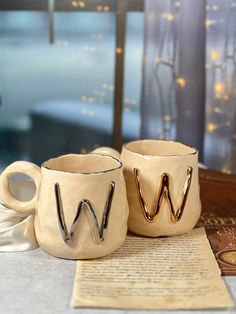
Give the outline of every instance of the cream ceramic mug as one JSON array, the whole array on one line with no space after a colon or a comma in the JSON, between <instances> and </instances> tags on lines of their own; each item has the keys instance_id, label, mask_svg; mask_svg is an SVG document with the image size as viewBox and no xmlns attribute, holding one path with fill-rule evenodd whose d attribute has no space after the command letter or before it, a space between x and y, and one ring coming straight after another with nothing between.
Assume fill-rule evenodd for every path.
<instances>
[{"instance_id":1,"label":"cream ceramic mug","mask_svg":"<svg viewBox=\"0 0 236 314\"><path fill-rule=\"evenodd\" d=\"M174 141L150 140L139 140L128 143L123 146L122 152L120 158L124 165L124 169L129 207L129 213L128 226L129 230L137 234L153 237L177 235L185 233L192 229L198 221L201 211L201 206L199 190L198 167L198 152L196 149ZM119 158L119 153L113 149L105 148L98 148L95 152L105 153Z\"/></svg>"},{"instance_id":2,"label":"cream ceramic mug","mask_svg":"<svg viewBox=\"0 0 236 314\"><path fill-rule=\"evenodd\" d=\"M112 157L97 154L77 155L70 154L45 161L40 168L33 163L22 161L15 162L6 168L0 177L0 197L6 205L20 212L26 213L35 212L34 226L37 240L42 249L51 254L58 257L73 259L86 259L102 257L109 254L120 247L124 241L127 230L128 208L122 162ZM36 188L36 193L32 200L24 202L17 200L10 194L8 186L9 177L17 173L23 173L33 178Z\"/></svg>"}]
</instances>

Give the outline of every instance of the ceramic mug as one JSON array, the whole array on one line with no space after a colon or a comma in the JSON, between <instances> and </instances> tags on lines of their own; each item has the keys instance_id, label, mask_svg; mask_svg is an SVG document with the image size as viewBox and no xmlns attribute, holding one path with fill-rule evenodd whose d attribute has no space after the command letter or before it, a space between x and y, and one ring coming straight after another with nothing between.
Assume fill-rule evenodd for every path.
<instances>
[{"instance_id":1,"label":"ceramic mug","mask_svg":"<svg viewBox=\"0 0 236 314\"><path fill-rule=\"evenodd\" d=\"M129 230L137 234L153 237L177 235L185 233L192 229L198 221L201 211L201 206L199 189L198 168L198 152L196 149L174 141L154 140L139 140L128 143L123 146L120 158L124 166L124 170L130 214L129 212L128 226ZM118 157L118 152L113 149L104 147L94 151L98 153L104 153Z\"/></svg>"},{"instance_id":2,"label":"ceramic mug","mask_svg":"<svg viewBox=\"0 0 236 314\"><path fill-rule=\"evenodd\" d=\"M6 205L20 212L27 213L35 212L34 226L37 240L42 249L51 254L58 257L73 259L86 259L102 257L109 254L119 248L125 240L127 230L128 208L122 162L112 157L96 154L78 155L70 154L45 161L40 168L33 163L22 161L15 162L6 168L0 177L0 197ZM8 185L9 177L17 173L23 173L33 178L36 188L36 192L32 200L25 202L17 200L10 194Z\"/></svg>"}]
</instances>

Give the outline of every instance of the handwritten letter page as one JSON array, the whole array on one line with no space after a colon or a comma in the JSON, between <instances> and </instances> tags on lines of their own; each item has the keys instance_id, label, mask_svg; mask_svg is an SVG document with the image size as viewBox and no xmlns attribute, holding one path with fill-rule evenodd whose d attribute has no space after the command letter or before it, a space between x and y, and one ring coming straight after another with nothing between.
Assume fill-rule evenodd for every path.
<instances>
[{"instance_id":1,"label":"handwritten letter page","mask_svg":"<svg viewBox=\"0 0 236 314\"><path fill-rule=\"evenodd\" d=\"M128 236L123 246L117 251L111 255L101 259L85 261L79 261L77 265L72 302L72 306L77 307L100 307L138 309L198 309L230 307L233 306L233 301L227 291L224 283L220 276L220 271L216 262L205 233L204 227L192 231L185 235L165 238L146 238L134 236Z\"/></svg>"}]
</instances>

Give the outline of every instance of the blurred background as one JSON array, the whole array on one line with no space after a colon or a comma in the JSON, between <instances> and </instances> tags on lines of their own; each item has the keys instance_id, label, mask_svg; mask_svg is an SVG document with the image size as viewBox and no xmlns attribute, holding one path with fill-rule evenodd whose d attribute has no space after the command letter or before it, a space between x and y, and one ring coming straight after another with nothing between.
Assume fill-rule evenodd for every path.
<instances>
[{"instance_id":1,"label":"blurred background","mask_svg":"<svg viewBox=\"0 0 236 314\"><path fill-rule=\"evenodd\" d=\"M210 168L229 173L236 173L236 0L230 0L72 0L9 0L0 2L0 170L15 160L29 160L39 164L49 158L70 152L85 153L99 146L112 146L119 149L124 142L140 138L176 139L199 148L201 161Z\"/></svg>"}]
</instances>

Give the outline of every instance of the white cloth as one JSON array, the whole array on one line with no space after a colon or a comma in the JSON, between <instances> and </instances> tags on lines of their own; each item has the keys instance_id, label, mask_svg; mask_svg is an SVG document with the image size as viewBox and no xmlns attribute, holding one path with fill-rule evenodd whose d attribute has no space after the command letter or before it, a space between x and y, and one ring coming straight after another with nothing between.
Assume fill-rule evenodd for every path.
<instances>
[{"instance_id":1,"label":"white cloth","mask_svg":"<svg viewBox=\"0 0 236 314\"><path fill-rule=\"evenodd\" d=\"M37 248L38 244L35 236L34 227L34 215L30 215L19 213L14 210L10 209L6 207L0 203L0 252L23 251L31 250Z\"/></svg>"}]
</instances>

